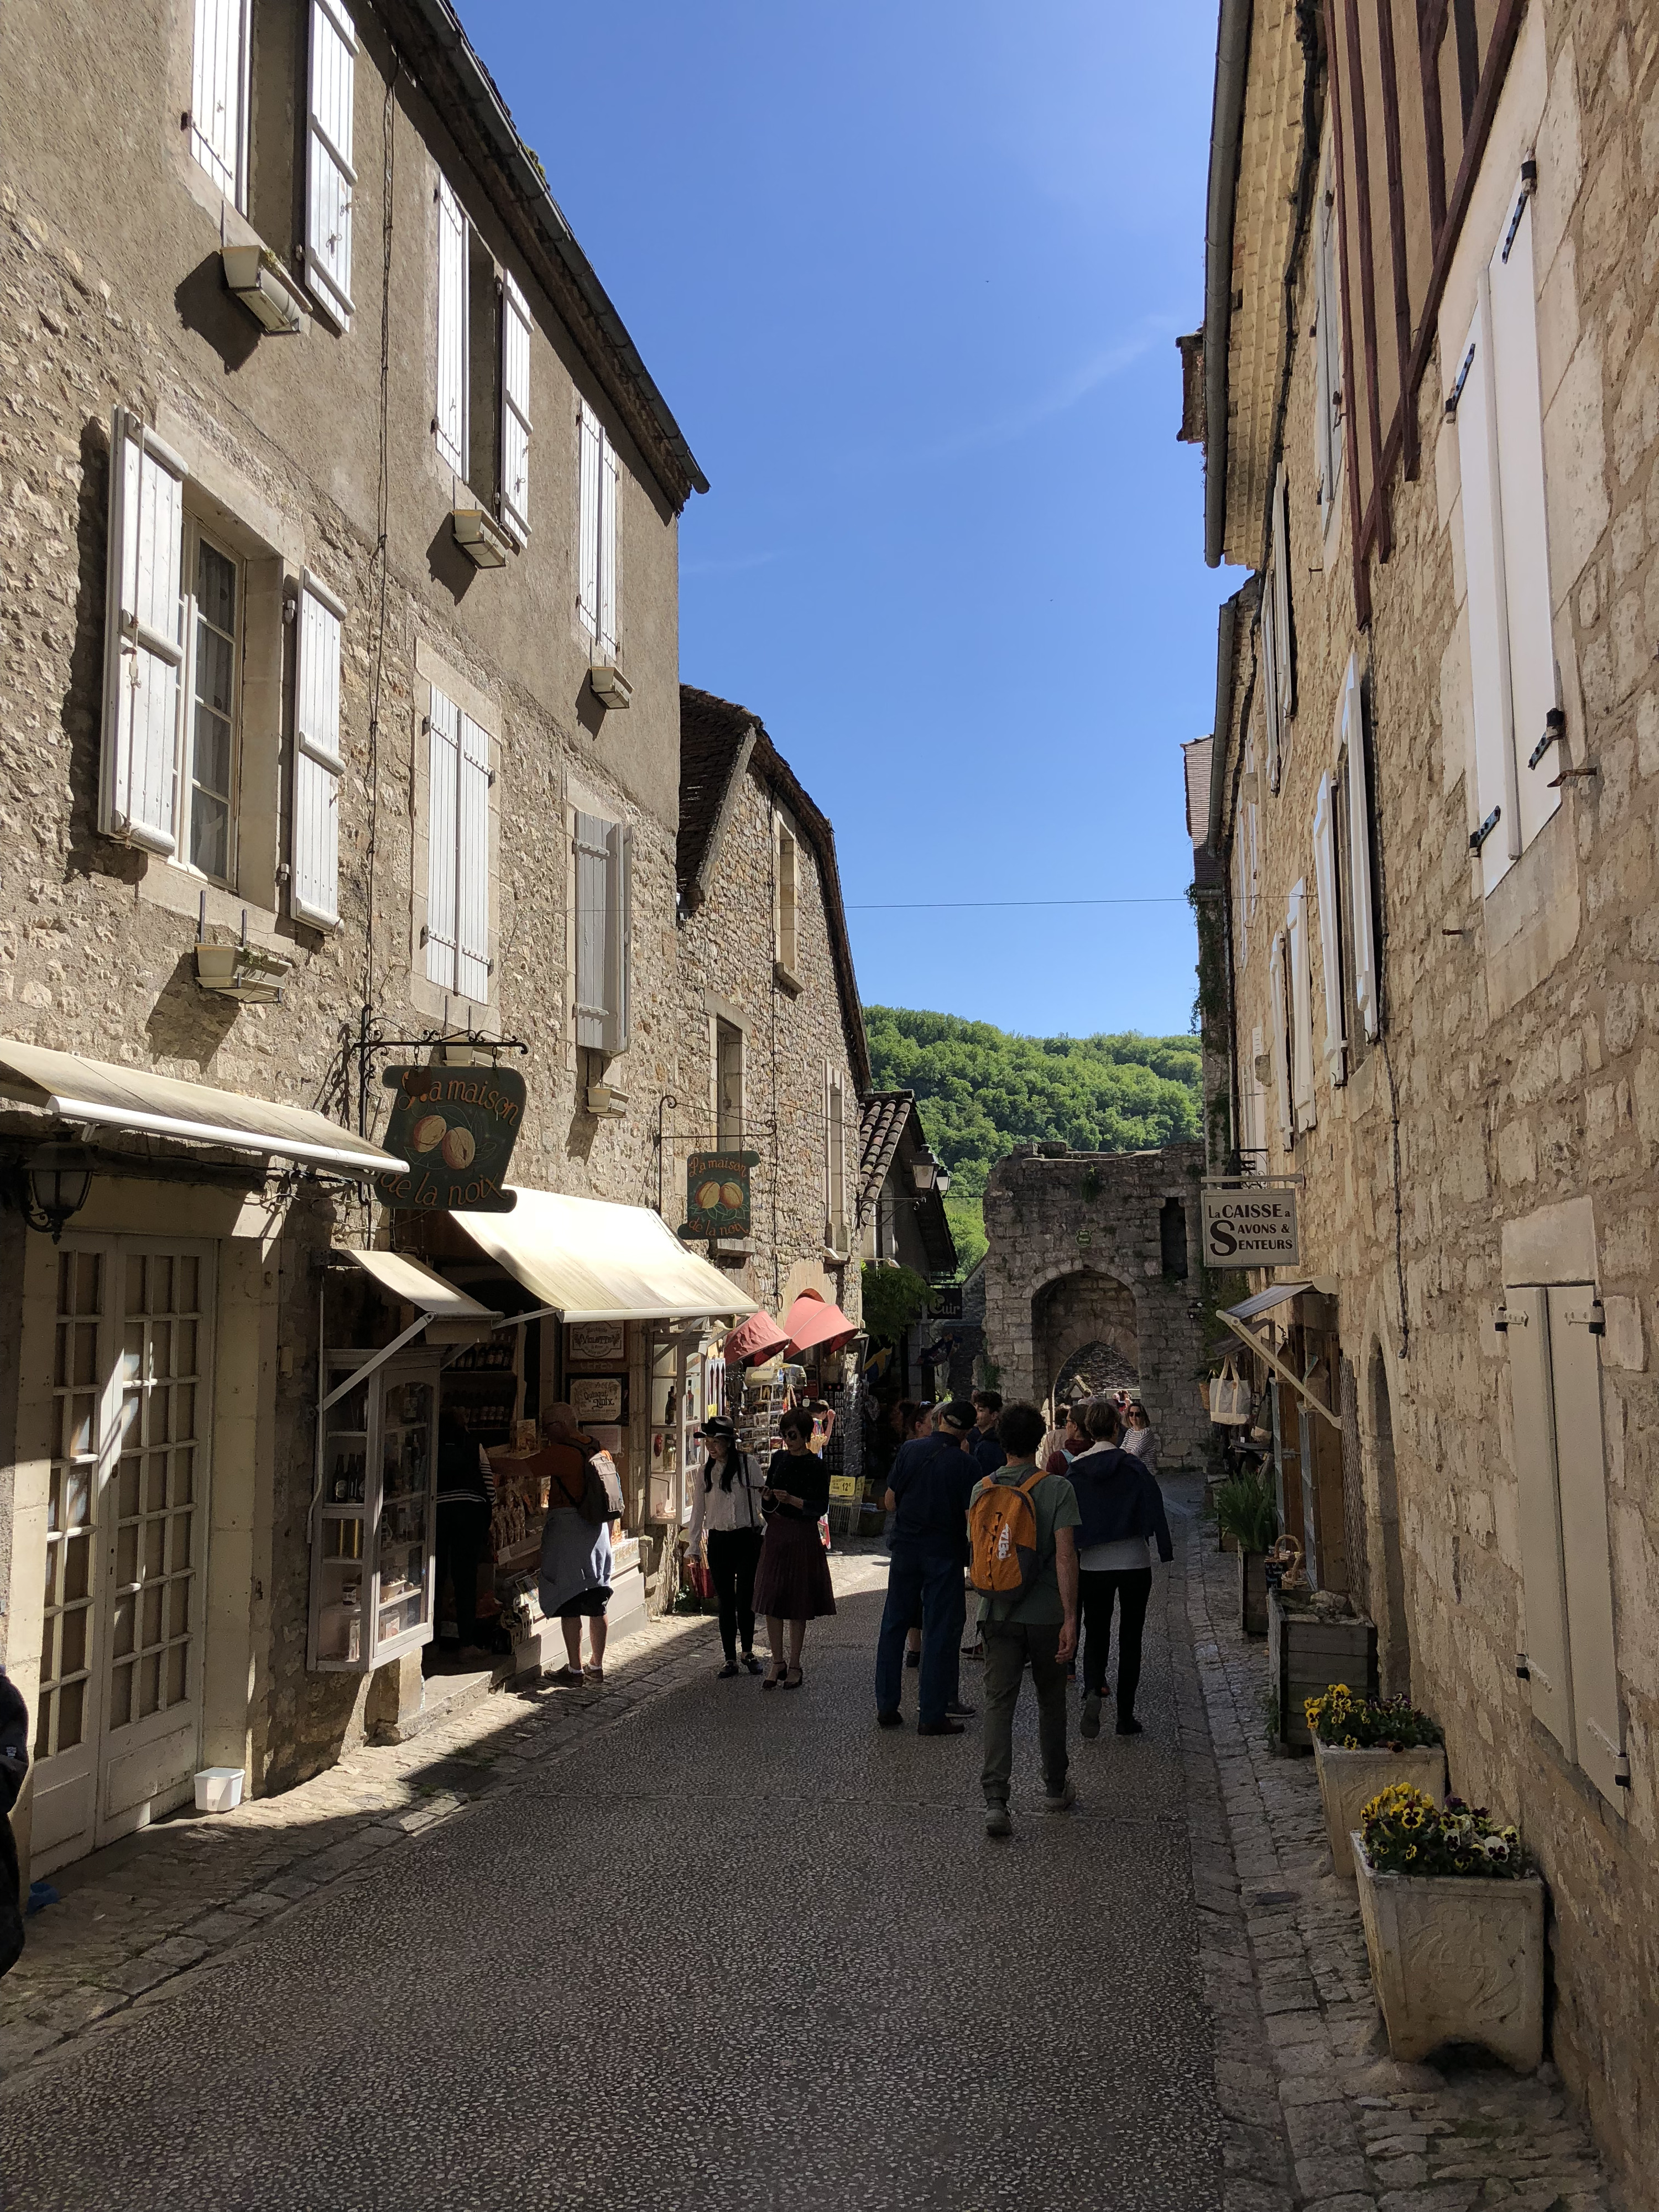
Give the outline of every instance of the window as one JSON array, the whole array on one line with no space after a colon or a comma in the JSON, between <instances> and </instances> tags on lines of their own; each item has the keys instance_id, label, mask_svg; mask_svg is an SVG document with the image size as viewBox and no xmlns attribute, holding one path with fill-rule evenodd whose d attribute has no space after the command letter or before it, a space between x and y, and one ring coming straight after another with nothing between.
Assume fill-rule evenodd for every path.
<instances>
[{"instance_id":1,"label":"window","mask_svg":"<svg viewBox=\"0 0 1659 2212\"><path fill-rule=\"evenodd\" d=\"M351 296L352 210L356 177L353 165L356 38L353 19L340 0L310 0L308 64L305 264L310 286L335 319L348 328L354 308Z\"/></svg>"},{"instance_id":2,"label":"window","mask_svg":"<svg viewBox=\"0 0 1659 2212\"><path fill-rule=\"evenodd\" d=\"M192 582L185 611L189 646L186 720L180 749L179 812L180 845L190 866L215 881L228 884L233 880L233 833L239 720L241 617L241 564L191 524L186 529L185 568Z\"/></svg>"},{"instance_id":3,"label":"window","mask_svg":"<svg viewBox=\"0 0 1659 2212\"><path fill-rule=\"evenodd\" d=\"M1376 901L1379 878L1375 842L1376 817L1372 802L1374 759L1370 734L1369 693L1352 655L1334 724L1336 752L1331 797L1335 849L1335 881L1342 940L1340 956L1350 1062L1356 1065L1380 1032L1380 921Z\"/></svg>"},{"instance_id":4,"label":"window","mask_svg":"<svg viewBox=\"0 0 1659 2212\"><path fill-rule=\"evenodd\" d=\"M1477 823L1470 843L1479 855L1484 890L1489 892L1559 806L1560 793L1552 781L1565 763L1553 739L1559 729L1547 536L1530 188L1523 185L1498 246L1480 277L1476 309L1449 404L1457 425L1473 696Z\"/></svg>"},{"instance_id":5,"label":"window","mask_svg":"<svg viewBox=\"0 0 1659 2212\"><path fill-rule=\"evenodd\" d=\"M1288 737L1287 724L1296 711L1288 545L1287 487L1282 465L1275 479L1271 504L1271 547L1269 564L1260 597L1260 624L1267 776L1270 788L1277 792L1280 782L1283 750Z\"/></svg>"},{"instance_id":6,"label":"window","mask_svg":"<svg viewBox=\"0 0 1659 2212\"><path fill-rule=\"evenodd\" d=\"M1273 1065L1265 1046L1263 1028L1258 1024L1252 1030L1251 1055L1249 1067L1240 1073L1240 1151L1246 1161L1253 1160L1259 1165L1265 1161L1267 1152L1267 1079Z\"/></svg>"},{"instance_id":7,"label":"window","mask_svg":"<svg viewBox=\"0 0 1659 2212\"><path fill-rule=\"evenodd\" d=\"M250 62L250 0L196 0L190 131L192 155L237 209L246 211L248 161L248 119Z\"/></svg>"},{"instance_id":8,"label":"window","mask_svg":"<svg viewBox=\"0 0 1659 2212\"><path fill-rule=\"evenodd\" d=\"M1316 297L1314 329L1316 397L1315 448L1316 496L1327 527L1337 508L1343 448L1343 401L1333 153L1327 151L1318 208L1315 276Z\"/></svg>"},{"instance_id":9,"label":"window","mask_svg":"<svg viewBox=\"0 0 1659 2212\"><path fill-rule=\"evenodd\" d=\"M489 1000L492 967L489 942L490 741L488 733L434 685L429 718L428 904L425 936L427 978L447 991L482 1003Z\"/></svg>"},{"instance_id":10,"label":"window","mask_svg":"<svg viewBox=\"0 0 1659 2212\"><path fill-rule=\"evenodd\" d=\"M623 824L578 811L574 821L574 1007L577 1045L612 1056L625 1049L629 1041L631 972L631 830Z\"/></svg>"},{"instance_id":11,"label":"window","mask_svg":"<svg viewBox=\"0 0 1659 2212\"><path fill-rule=\"evenodd\" d=\"M776 963L793 979L799 972L799 846L793 833L780 820L776 831L775 942Z\"/></svg>"},{"instance_id":12,"label":"window","mask_svg":"<svg viewBox=\"0 0 1659 2212\"><path fill-rule=\"evenodd\" d=\"M833 1254L844 1255L849 1250L846 1178L846 1078L842 1070L826 1066L826 1246Z\"/></svg>"},{"instance_id":13,"label":"window","mask_svg":"<svg viewBox=\"0 0 1659 2212\"><path fill-rule=\"evenodd\" d=\"M1281 931L1275 935L1270 952L1270 984L1273 1031L1272 1060L1277 1120L1281 1146L1288 1152L1294 1141L1294 1122L1291 1105L1290 997L1286 984L1285 933Z\"/></svg>"},{"instance_id":14,"label":"window","mask_svg":"<svg viewBox=\"0 0 1659 2212\"><path fill-rule=\"evenodd\" d=\"M1322 774L1316 794L1313 837L1325 1024L1325 1062L1328 1079L1334 1088L1346 1082L1347 1058L1343 918L1340 896L1335 817L1340 785L1335 775Z\"/></svg>"},{"instance_id":15,"label":"window","mask_svg":"<svg viewBox=\"0 0 1659 2212\"><path fill-rule=\"evenodd\" d=\"M1287 1008L1290 1029L1287 1049L1294 1127L1298 1133L1312 1127L1315 1121L1311 1006L1311 987L1307 886L1300 881L1291 893L1285 930Z\"/></svg>"},{"instance_id":16,"label":"window","mask_svg":"<svg viewBox=\"0 0 1659 2212\"><path fill-rule=\"evenodd\" d=\"M583 398L579 410L579 446L578 613L597 663L608 665L617 659L617 513L618 472L615 449L593 409Z\"/></svg>"},{"instance_id":17,"label":"window","mask_svg":"<svg viewBox=\"0 0 1659 2212\"><path fill-rule=\"evenodd\" d=\"M1522 1578L1525 1671L1534 1713L1607 1798L1622 1811L1627 1796L1614 1633L1600 1368L1601 1310L1593 1283L1504 1287Z\"/></svg>"},{"instance_id":18,"label":"window","mask_svg":"<svg viewBox=\"0 0 1659 2212\"><path fill-rule=\"evenodd\" d=\"M716 1140L722 1149L741 1147L744 1133L744 1034L738 1025L716 1017L714 1020L714 1072Z\"/></svg>"}]
</instances>

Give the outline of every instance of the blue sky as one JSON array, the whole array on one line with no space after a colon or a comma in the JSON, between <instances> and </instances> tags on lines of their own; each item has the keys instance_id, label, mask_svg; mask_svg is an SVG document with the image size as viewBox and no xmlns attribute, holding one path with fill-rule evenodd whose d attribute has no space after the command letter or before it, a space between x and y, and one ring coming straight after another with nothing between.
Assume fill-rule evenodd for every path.
<instances>
[{"instance_id":1,"label":"blue sky","mask_svg":"<svg viewBox=\"0 0 1659 2212\"><path fill-rule=\"evenodd\" d=\"M933 1008L1032 1033L1185 1030L1195 988L1179 746L1212 721L1215 608L1231 583L1202 566L1200 459L1175 441L1180 394L1175 337L1201 318L1203 216L1216 0L1136 9L1118 0L619 0L582 9L520 0L460 0L467 26L712 483L681 521L683 677L752 708L835 824L860 984L866 1000ZM996 903L1069 897L1149 902L1049 908Z\"/></svg>"}]
</instances>

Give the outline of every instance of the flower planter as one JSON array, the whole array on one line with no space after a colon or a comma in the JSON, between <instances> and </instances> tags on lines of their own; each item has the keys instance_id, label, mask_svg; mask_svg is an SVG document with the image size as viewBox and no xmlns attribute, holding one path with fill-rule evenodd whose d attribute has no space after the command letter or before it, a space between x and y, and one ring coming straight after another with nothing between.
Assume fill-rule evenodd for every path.
<instances>
[{"instance_id":1,"label":"flower planter","mask_svg":"<svg viewBox=\"0 0 1659 2212\"><path fill-rule=\"evenodd\" d=\"M1268 1627L1267 1602L1264 1553L1244 1552L1235 1545L1237 1560L1241 1628L1249 1635L1266 1636Z\"/></svg>"},{"instance_id":2,"label":"flower planter","mask_svg":"<svg viewBox=\"0 0 1659 2212\"><path fill-rule=\"evenodd\" d=\"M1395 1751L1379 1747L1349 1749L1328 1744L1315 1734L1313 1739L1316 1763L1334 1872L1341 1877L1355 1874L1350 1833L1358 1828L1364 1806L1391 1783L1404 1782L1420 1789L1438 1806L1445 1802L1446 1769L1444 1746L1422 1746Z\"/></svg>"},{"instance_id":3,"label":"flower planter","mask_svg":"<svg viewBox=\"0 0 1659 2212\"><path fill-rule=\"evenodd\" d=\"M1277 1708L1277 1738L1290 1749L1311 1750L1312 1738L1304 1711L1307 1698L1322 1695L1332 1683L1347 1683L1365 1697L1376 1697L1377 1683L1375 1623L1351 1610L1334 1612L1311 1595L1269 1589L1267 1595L1268 1678Z\"/></svg>"},{"instance_id":4,"label":"flower planter","mask_svg":"<svg viewBox=\"0 0 1659 2212\"><path fill-rule=\"evenodd\" d=\"M1391 2056L1400 2063L1419 2062L1443 2044L1454 2040L1477 2044L1522 2073L1535 2071L1543 2057L1544 1885L1537 1875L1502 1878L1452 1875L1416 1877L1375 1871L1357 1830L1350 1837L1373 1986L1384 2018Z\"/></svg>"}]
</instances>

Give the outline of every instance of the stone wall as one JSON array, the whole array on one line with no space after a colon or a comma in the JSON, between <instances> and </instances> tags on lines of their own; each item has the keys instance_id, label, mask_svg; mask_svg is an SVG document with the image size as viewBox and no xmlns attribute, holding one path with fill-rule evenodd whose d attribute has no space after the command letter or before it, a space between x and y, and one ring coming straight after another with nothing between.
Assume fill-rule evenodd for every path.
<instances>
[{"instance_id":1,"label":"stone wall","mask_svg":"<svg viewBox=\"0 0 1659 2212\"><path fill-rule=\"evenodd\" d=\"M1023 1148L994 1165L983 1204L988 1248L984 1271L986 1358L1005 1397L1051 1403L1055 1382L1071 1353L1094 1341L1115 1342L1131 1363L1168 1464L1201 1462L1209 1439L1209 1423L1198 1395L1203 1348L1200 1324L1190 1310L1200 1296L1198 1198L1205 1148L1190 1143L1132 1154L1072 1154L1055 1146ZM1188 1255L1185 1276L1164 1271L1161 1224L1164 1206L1172 1199L1184 1209Z\"/></svg>"}]
</instances>

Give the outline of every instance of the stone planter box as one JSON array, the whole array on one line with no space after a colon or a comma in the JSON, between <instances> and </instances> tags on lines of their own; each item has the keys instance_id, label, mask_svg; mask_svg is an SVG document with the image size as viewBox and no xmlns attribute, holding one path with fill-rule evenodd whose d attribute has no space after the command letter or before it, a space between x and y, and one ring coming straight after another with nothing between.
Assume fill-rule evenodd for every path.
<instances>
[{"instance_id":1,"label":"stone planter box","mask_svg":"<svg viewBox=\"0 0 1659 2212\"><path fill-rule=\"evenodd\" d=\"M1350 1749L1328 1745L1316 1735L1312 1740L1334 1873L1342 1877L1354 1875L1350 1836L1359 1826L1364 1805L1394 1782L1410 1784L1428 1795L1437 1805L1443 1804L1446 1779L1445 1752L1443 1746L1422 1747L1397 1751L1377 1747Z\"/></svg>"},{"instance_id":2,"label":"stone planter box","mask_svg":"<svg viewBox=\"0 0 1659 2212\"><path fill-rule=\"evenodd\" d=\"M1377 1694L1376 1633L1375 1624L1364 1615L1322 1612L1303 1599L1270 1589L1267 1595L1268 1678L1277 1707L1278 1740L1288 1747L1305 1751L1312 1748L1312 1738L1305 1719L1304 1703L1338 1682L1372 1698Z\"/></svg>"},{"instance_id":3,"label":"stone planter box","mask_svg":"<svg viewBox=\"0 0 1659 2212\"><path fill-rule=\"evenodd\" d=\"M1265 1571L1265 1553L1247 1553L1239 1548L1235 1540L1232 1547L1237 1555L1241 1627L1247 1635L1266 1636L1268 1630L1267 1595Z\"/></svg>"},{"instance_id":4,"label":"stone planter box","mask_svg":"<svg viewBox=\"0 0 1659 2212\"><path fill-rule=\"evenodd\" d=\"M1544 1885L1537 1875L1512 1879L1451 1876L1412 1877L1374 1871L1357 1830L1350 1838L1373 1986L1382 2013L1392 2057L1399 2063L1416 2063L1453 2039L1479 2045L1521 2073L1535 2071L1543 2057Z\"/></svg>"}]
</instances>

